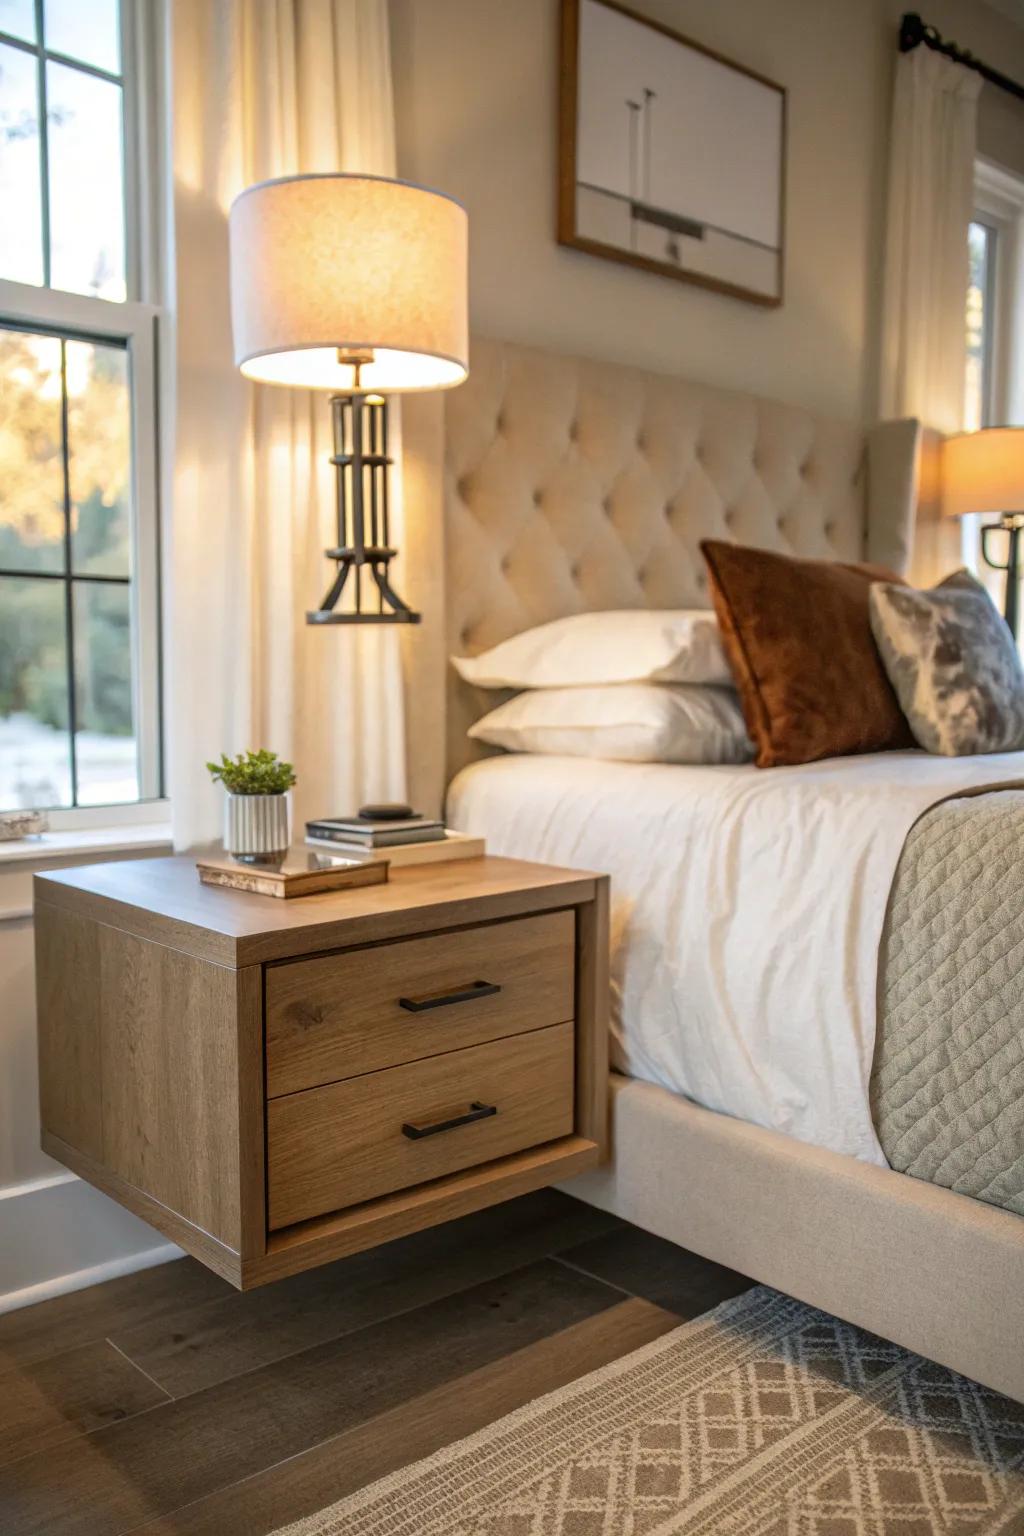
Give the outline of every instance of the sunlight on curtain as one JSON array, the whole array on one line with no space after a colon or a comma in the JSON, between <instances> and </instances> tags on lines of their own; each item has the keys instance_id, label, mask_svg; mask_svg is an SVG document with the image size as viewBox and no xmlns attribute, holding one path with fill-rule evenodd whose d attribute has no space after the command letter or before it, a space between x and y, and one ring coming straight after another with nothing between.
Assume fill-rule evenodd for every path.
<instances>
[{"instance_id":1,"label":"sunlight on curtain","mask_svg":"<svg viewBox=\"0 0 1024 1536\"><path fill-rule=\"evenodd\" d=\"M912 577L925 584L940 578L959 562L960 529L942 519L939 505L938 448L939 436L962 429L966 359L964 306L968 283L967 233L972 211L979 76L922 46L898 57L891 138L883 304L880 409L881 417L917 416L926 427Z\"/></svg>"},{"instance_id":2,"label":"sunlight on curtain","mask_svg":"<svg viewBox=\"0 0 1024 1536\"><path fill-rule=\"evenodd\" d=\"M294 806L296 826L309 815L343 813L369 798L401 798L405 790L404 733L398 632L385 626L320 628L305 625L305 610L316 606L332 575L322 551L335 542L329 418L325 395L247 384L233 365L229 311L227 211L234 196L253 181L300 172L352 170L394 175L395 151L386 0L172 0L177 349L176 452L169 546L169 773L176 847L187 847L220 835L220 799L202 765L218 752L265 745L293 761L299 777Z\"/></svg>"}]
</instances>

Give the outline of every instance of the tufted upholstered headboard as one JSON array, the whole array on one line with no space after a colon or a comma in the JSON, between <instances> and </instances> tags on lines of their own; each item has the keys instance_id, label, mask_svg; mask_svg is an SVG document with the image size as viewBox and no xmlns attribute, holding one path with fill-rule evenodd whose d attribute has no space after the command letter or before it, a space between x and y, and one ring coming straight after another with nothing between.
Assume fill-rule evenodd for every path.
<instances>
[{"instance_id":1,"label":"tufted upholstered headboard","mask_svg":"<svg viewBox=\"0 0 1024 1536\"><path fill-rule=\"evenodd\" d=\"M828 420L799 408L607 363L565 357L506 343L474 338L468 382L443 396L444 655L477 653L527 628L567 614L600 609L704 607L709 601L699 542L704 537L725 538L813 558L868 559L902 571L908 565L913 524L918 433L915 422L892 422L870 430ZM468 687L446 664L446 780L481 751L465 737L469 725L497 702L497 696Z\"/></svg>"}]
</instances>

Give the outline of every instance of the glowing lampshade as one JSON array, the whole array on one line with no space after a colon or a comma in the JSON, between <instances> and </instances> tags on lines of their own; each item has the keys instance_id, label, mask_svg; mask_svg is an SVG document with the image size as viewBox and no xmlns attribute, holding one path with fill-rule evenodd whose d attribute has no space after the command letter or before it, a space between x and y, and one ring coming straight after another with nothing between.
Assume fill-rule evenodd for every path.
<instances>
[{"instance_id":1,"label":"glowing lampshade","mask_svg":"<svg viewBox=\"0 0 1024 1536\"><path fill-rule=\"evenodd\" d=\"M1024 512L1024 428L998 427L948 437L943 444L943 509L946 514L956 516L972 513L1009 513Z\"/></svg>"},{"instance_id":2,"label":"glowing lampshade","mask_svg":"<svg viewBox=\"0 0 1024 1536\"><path fill-rule=\"evenodd\" d=\"M1006 572L1004 615L1015 639L1020 629L1020 544L1024 526L1024 428L998 427L948 437L943 444L943 510L948 516L1000 513L1000 523L982 527L980 537L982 557L993 569ZM994 547L1004 541L1005 558L999 558Z\"/></svg>"},{"instance_id":3,"label":"glowing lampshade","mask_svg":"<svg viewBox=\"0 0 1024 1536\"><path fill-rule=\"evenodd\" d=\"M461 205L446 195L404 182L362 175L328 174L280 178L249 187L234 201L230 213L231 302L236 364L247 377L263 382L331 390L341 394L439 389L461 384L468 372L467 279L467 217Z\"/></svg>"}]
</instances>

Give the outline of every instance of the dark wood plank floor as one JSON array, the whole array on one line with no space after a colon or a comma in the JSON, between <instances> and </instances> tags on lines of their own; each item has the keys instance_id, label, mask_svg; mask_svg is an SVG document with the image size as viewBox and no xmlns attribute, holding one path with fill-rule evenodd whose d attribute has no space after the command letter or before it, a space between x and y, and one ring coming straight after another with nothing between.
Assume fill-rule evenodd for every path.
<instances>
[{"instance_id":1,"label":"dark wood plank floor","mask_svg":"<svg viewBox=\"0 0 1024 1536\"><path fill-rule=\"evenodd\" d=\"M0 1317L0 1532L8 1536L262 1536L642 1345L749 1284L746 1280L553 1191L544 1191L242 1296L188 1258Z\"/></svg>"}]
</instances>

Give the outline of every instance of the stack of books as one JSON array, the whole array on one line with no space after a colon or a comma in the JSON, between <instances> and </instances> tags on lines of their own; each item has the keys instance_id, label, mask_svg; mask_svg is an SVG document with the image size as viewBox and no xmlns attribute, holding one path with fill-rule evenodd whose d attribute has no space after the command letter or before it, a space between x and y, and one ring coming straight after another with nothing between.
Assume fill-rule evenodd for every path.
<instances>
[{"instance_id":1,"label":"stack of books","mask_svg":"<svg viewBox=\"0 0 1024 1536\"><path fill-rule=\"evenodd\" d=\"M329 847L339 853L361 852L365 858L402 864L481 856L485 851L484 839L448 831L443 822L416 815L392 819L372 819L361 816L312 820L306 823L306 842L317 847Z\"/></svg>"},{"instance_id":2,"label":"stack of books","mask_svg":"<svg viewBox=\"0 0 1024 1536\"><path fill-rule=\"evenodd\" d=\"M392 820L369 819L358 816L344 819L323 819L306 822L307 840L333 844L356 845L368 850L375 850L410 844L443 840L446 828L442 822L414 815Z\"/></svg>"}]
</instances>

